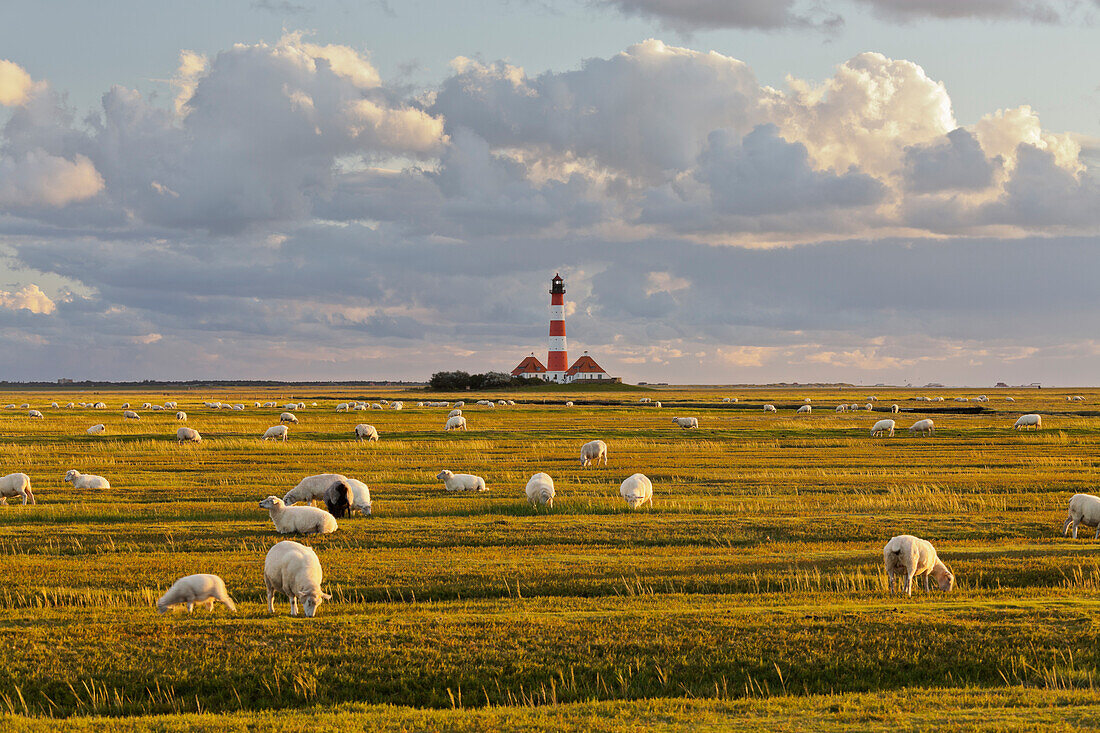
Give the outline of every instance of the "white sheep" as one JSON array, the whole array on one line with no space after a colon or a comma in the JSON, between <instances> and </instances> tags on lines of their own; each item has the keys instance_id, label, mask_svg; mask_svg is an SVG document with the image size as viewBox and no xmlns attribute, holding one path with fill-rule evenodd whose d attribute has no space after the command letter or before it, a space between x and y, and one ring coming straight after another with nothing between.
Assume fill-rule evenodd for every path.
<instances>
[{"instance_id":1,"label":"white sheep","mask_svg":"<svg viewBox=\"0 0 1100 733\"><path fill-rule=\"evenodd\" d=\"M647 403L651 402L651 398L645 397L639 399L639 403ZM727 399L724 401L728 401L728 397Z\"/></svg>"},{"instance_id":2,"label":"white sheep","mask_svg":"<svg viewBox=\"0 0 1100 733\"><path fill-rule=\"evenodd\" d=\"M776 413L777 411L774 405L770 404L765 404L763 407L763 413Z\"/></svg>"},{"instance_id":3,"label":"white sheep","mask_svg":"<svg viewBox=\"0 0 1100 733\"><path fill-rule=\"evenodd\" d=\"M849 407L845 404L841 404L836 407L835 411L838 413L847 412Z\"/></svg>"},{"instance_id":4,"label":"white sheep","mask_svg":"<svg viewBox=\"0 0 1100 733\"><path fill-rule=\"evenodd\" d=\"M286 506L282 499L275 496L268 496L259 503L259 507L267 509L277 532L281 534L327 534L337 531L338 527L335 517L323 510L310 506Z\"/></svg>"},{"instance_id":5,"label":"white sheep","mask_svg":"<svg viewBox=\"0 0 1100 733\"><path fill-rule=\"evenodd\" d=\"M1070 500L1068 508L1067 518L1063 526L1063 536L1067 535L1072 524L1072 537L1077 540L1077 529L1080 524L1089 527L1098 527L1094 539L1100 539L1100 497L1086 494L1076 494Z\"/></svg>"},{"instance_id":6,"label":"white sheep","mask_svg":"<svg viewBox=\"0 0 1100 733\"><path fill-rule=\"evenodd\" d=\"M284 405L284 409L287 410L293 410L298 409L298 404L296 403L289 403Z\"/></svg>"},{"instance_id":7,"label":"white sheep","mask_svg":"<svg viewBox=\"0 0 1100 733\"><path fill-rule=\"evenodd\" d=\"M364 516L372 516L372 503L369 488L366 484L358 480L349 478L344 481L352 491L349 500L350 511L358 511Z\"/></svg>"},{"instance_id":8,"label":"white sheep","mask_svg":"<svg viewBox=\"0 0 1100 733\"><path fill-rule=\"evenodd\" d=\"M374 426L367 424L359 424L355 426L354 432L358 441L379 441L379 434Z\"/></svg>"},{"instance_id":9,"label":"white sheep","mask_svg":"<svg viewBox=\"0 0 1100 733\"><path fill-rule=\"evenodd\" d=\"M186 442L202 443L202 438L197 430L187 427L180 427L177 431L176 435L178 444Z\"/></svg>"},{"instance_id":10,"label":"white sheep","mask_svg":"<svg viewBox=\"0 0 1100 733\"><path fill-rule=\"evenodd\" d=\"M955 577L948 567L938 558L935 548L929 542L911 535L900 535L892 538L885 546L883 552L885 569L889 579L889 592L894 592L895 580L898 575L904 578L902 590L911 598L913 577L923 576L926 593L930 591L929 582L930 577L935 579L940 590L946 592L952 590L955 584Z\"/></svg>"},{"instance_id":11,"label":"white sheep","mask_svg":"<svg viewBox=\"0 0 1100 733\"><path fill-rule=\"evenodd\" d=\"M698 419L694 417L672 417L672 423L684 429L694 429L699 427Z\"/></svg>"},{"instance_id":12,"label":"white sheep","mask_svg":"<svg viewBox=\"0 0 1100 733\"><path fill-rule=\"evenodd\" d=\"M152 405L151 403L147 402L146 402L142 404L142 409L151 409Z\"/></svg>"},{"instance_id":13,"label":"white sheep","mask_svg":"<svg viewBox=\"0 0 1100 733\"><path fill-rule=\"evenodd\" d=\"M812 414L812 405L802 405L796 410L796 414Z\"/></svg>"},{"instance_id":14,"label":"white sheep","mask_svg":"<svg viewBox=\"0 0 1100 733\"><path fill-rule=\"evenodd\" d=\"M107 408L107 404L103 402L98 402L93 405L94 409L105 409Z\"/></svg>"},{"instance_id":15,"label":"white sheep","mask_svg":"<svg viewBox=\"0 0 1100 733\"><path fill-rule=\"evenodd\" d=\"M463 410L455 408L457 409L452 409L448 414L448 418L454 417L462 415L462 411Z\"/></svg>"},{"instance_id":16,"label":"white sheep","mask_svg":"<svg viewBox=\"0 0 1100 733\"><path fill-rule=\"evenodd\" d=\"M370 409L379 410L383 409L382 405L379 403L371 403L370 408Z\"/></svg>"},{"instance_id":17,"label":"white sheep","mask_svg":"<svg viewBox=\"0 0 1100 733\"><path fill-rule=\"evenodd\" d=\"M653 403L656 408L662 408L662 404L660 401L656 401L658 402Z\"/></svg>"},{"instance_id":18,"label":"white sheep","mask_svg":"<svg viewBox=\"0 0 1100 733\"><path fill-rule=\"evenodd\" d=\"M878 400L877 396L872 395L865 397L866 401L868 401L873 402Z\"/></svg>"},{"instance_id":19,"label":"white sheep","mask_svg":"<svg viewBox=\"0 0 1100 733\"><path fill-rule=\"evenodd\" d=\"M30 479L28 475L23 473L13 473L0 478L0 505L7 505L7 498L21 498L23 506L29 504L34 505L36 502L31 487Z\"/></svg>"},{"instance_id":20,"label":"white sheep","mask_svg":"<svg viewBox=\"0 0 1100 733\"><path fill-rule=\"evenodd\" d=\"M461 408L465 405L464 401L457 401L453 404L455 408Z\"/></svg>"},{"instance_id":21,"label":"white sheep","mask_svg":"<svg viewBox=\"0 0 1100 733\"><path fill-rule=\"evenodd\" d=\"M1008 397L1006 397L1005 401L1013 403L1017 401L1012 397L1010 396Z\"/></svg>"},{"instance_id":22,"label":"white sheep","mask_svg":"<svg viewBox=\"0 0 1100 733\"><path fill-rule=\"evenodd\" d=\"M28 417L30 418L43 419L44 417L40 411L35 409L28 410Z\"/></svg>"},{"instance_id":23,"label":"white sheep","mask_svg":"<svg viewBox=\"0 0 1100 733\"><path fill-rule=\"evenodd\" d=\"M140 415L134 411L128 410L124 410L122 415L125 419L140 420Z\"/></svg>"},{"instance_id":24,"label":"white sheep","mask_svg":"<svg viewBox=\"0 0 1100 733\"><path fill-rule=\"evenodd\" d=\"M860 409L860 405L853 403L849 405L849 410L852 411L856 411Z\"/></svg>"},{"instance_id":25,"label":"white sheep","mask_svg":"<svg viewBox=\"0 0 1100 733\"><path fill-rule=\"evenodd\" d=\"M869 402L865 404L865 410L868 411L873 411L873 403Z\"/></svg>"},{"instance_id":26,"label":"white sheep","mask_svg":"<svg viewBox=\"0 0 1100 733\"><path fill-rule=\"evenodd\" d=\"M929 419L923 419L918 421L917 421L909 428L909 432L922 435L933 435L935 430L933 420Z\"/></svg>"},{"instance_id":27,"label":"white sheep","mask_svg":"<svg viewBox=\"0 0 1100 733\"><path fill-rule=\"evenodd\" d=\"M274 597L276 592L282 592L289 600L292 616L297 616L299 600L306 618L314 617L319 606L326 600L331 600L331 595L321 591L323 573L318 557L312 549L294 541L281 541L272 547L265 556L264 573L269 613L274 613Z\"/></svg>"},{"instance_id":28,"label":"white sheep","mask_svg":"<svg viewBox=\"0 0 1100 733\"><path fill-rule=\"evenodd\" d=\"M812 402L811 398L804 398L803 402L807 404L809 404Z\"/></svg>"},{"instance_id":29,"label":"white sheep","mask_svg":"<svg viewBox=\"0 0 1100 733\"><path fill-rule=\"evenodd\" d=\"M653 491L652 482L644 474L636 473L623 481L620 488L620 494L632 509L637 509L647 502L653 507Z\"/></svg>"},{"instance_id":30,"label":"white sheep","mask_svg":"<svg viewBox=\"0 0 1100 733\"><path fill-rule=\"evenodd\" d=\"M900 406L896 404L892 404L890 409L891 413L895 413L895 414L900 412Z\"/></svg>"},{"instance_id":31,"label":"white sheep","mask_svg":"<svg viewBox=\"0 0 1100 733\"><path fill-rule=\"evenodd\" d=\"M938 396L932 401L940 402L944 402L945 398L942 396Z\"/></svg>"},{"instance_id":32,"label":"white sheep","mask_svg":"<svg viewBox=\"0 0 1100 733\"><path fill-rule=\"evenodd\" d=\"M1080 395L1077 395L1073 397L1073 401L1078 402L1084 402L1085 400L1084 396Z\"/></svg>"},{"instance_id":33,"label":"white sheep","mask_svg":"<svg viewBox=\"0 0 1100 733\"><path fill-rule=\"evenodd\" d=\"M499 399L496 404L500 406L507 406L508 404L507 400L501 399Z\"/></svg>"},{"instance_id":34,"label":"white sheep","mask_svg":"<svg viewBox=\"0 0 1100 733\"><path fill-rule=\"evenodd\" d=\"M581 463L582 467L587 467L591 462L598 466L602 458L603 465L607 465L608 453L607 444L601 440L593 440L583 445L581 449Z\"/></svg>"},{"instance_id":35,"label":"white sheep","mask_svg":"<svg viewBox=\"0 0 1100 733\"><path fill-rule=\"evenodd\" d=\"M186 421L187 419L187 414L183 411L178 411L176 414L176 419L179 421Z\"/></svg>"},{"instance_id":36,"label":"white sheep","mask_svg":"<svg viewBox=\"0 0 1100 733\"><path fill-rule=\"evenodd\" d=\"M8 404L4 405L4 409L17 409L17 407L13 402L12 404Z\"/></svg>"},{"instance_id":37,"label":"white sheep","mask_svg":"<svg viewBox=\"0 0 1100 733\"><path fill-rule=\"evenodd\" d=\"M533 475L529 480L525 489L528 502L533 505L538 504L542 504L552 509L554 499L556 495L553 479L547 474L541 472Z\"/></svg>"},{"instance_id":38,"label":"white sheep","mask_svg":"<svg viewBox=\"0 0 1100 733\"><path fill-rule=\"evenodd\" d=\"M465 416L455 416L447 419L444 430L448 431L460 429L465 431L468 430Z\"/></svg>"},{"instance_id":39,"label":"white sheep","mask_svg":"<svg viewBox=\"0 0 1100 733\"><path fill-rule=\"evenodd\" d=\"M566 407L573 407L574 405L575 404L571 401L564 402Z\"/></svg>"},{"instance_id":40,"label":"white sheep","mask_svg":"<svg viewBox=\"0 0 1100 733\"><path fill-rule=\"evenodd\" d=\"M958 402L962 402L964 403L969 402L969 398L965 397L956 397L954 401Z\"/></svg>"},{"instance_id":41,"label":"white sheep","mask_svg":"<svg viewBox=\"0 0 1100 733\"><path fill-rule=\"evenodd\" d=\"M479 476L468 474L456 474L449 470L443 469L435 478L442 480L447 491L487 491L485 480Z\"/></svg>"},{"instance_id":42,"label":"white sheep","mask_svg":"<svg viewBox=\"0 0 1100 733\"><path fill-rule=\"evenodd\" d=\"M121 409L129 409L130 407L130 403L126 402L121 405Z\"/></svg>"},{"instance_id":43,"label":"white sheep","mask_svg":"<svg viewBox=\"0 0 1100 733\"><path fill-rule=\"evenodd\" d=\"M1021 416L1015 423L1014 429L1019 430L1030 428L1038 429L1042 429L1042 419L1040 415L1032 413Z\"/></svg>"},{"instance_id":44,"label":"white sheep","mask_svg":"<svg viewBox=\"0 0 1100 733\"><path fill-rule=\"evenodd\" d=\"M156 603L156 608L159 613L164 613L174 606L186 606L187 612L191 613L195 605L203 606L209 611L213 610L215 601L221 602L236 613L237 608L228 594L223 581L219 576L210 574L196 574L179 578Z\"/></svg>"},{"instance_id":45,"label":"white sheep","mask_svg":"<svg viewBox=\"0 0 1100 733\"><path fill-rule=\"evenodd\" d=\"M871 436L874 437L885 434L893 438L896 422L891 419L884 419L875 423L871 431Z\"/></svg>"},{"instance_id":46,"label":"white sheep","mask_svg":"<svg viewBox=\"0 0 1100 733\"><path fill-rule=\"evenodd\" d=\"M57 402L52 402L51 404L51 408L54 409L59 409L59 406Z\"/></svg>"},{"instance_id":47,"label":"white sheep","mask_svg":"<svg viewBox=\"0 0 1100 733\"><path fill-rule=\"evenodd\" d=\"M160 405L156 405L154 404L151 408L152 411L163 411L164 407Z\"/></svg>"},{"instance_id":48,"label":"white sheep","mask_svg":"<svg viewBox=\"0 0 1100 733\"><path fill-rule=\"evenodd\" d=\"M277 439L281 438L283 442L287 441L289 430L287 426L283 425L276 425L268 428L262 436L262 440Z\"/></svg>"},{"instance_id":49,"label":"white sheep","mask_svg":"<svg viewBox=\"0 0 1100 733\"><path fill-rule=\"evenodd\" d=\"M25 410L30 408L30 404L29 403L25 403L21 405L20 404L20 409L24 409Z\"/></svg>"},{"instance_id":50,"label":"white sheep","mask_svg":"<svg viewBox=\"0 0 1100 733\"><path fill-rule=\"evenodd\" d=\"M97 424L88 428L85 432L91 435L95 435L102 434L105 430L105 424Z\"/></svg>"},{"instance_id":51,"label":"white sheep","mask_svg":"<svg viewBox=\"0 0 1100 733\"><path fill-rule=\"evenodd\" d=\"M66 406L66 409L72 409L74 408L74 404L73 402L69 402Z\"/></svg>"},{"instance_id":52,"label":"white sheep","mask_svg":"<svg viewBox=\"0 0 1100 733\"><path fill-rule=\"evenodd\" d=\"M75 469L71 469L64 475L63 480L72 484L73 488L80 489L111 489L110 484L106 478L99 476L87 474L82 474Z\"/></svg>"},{"instance_id":53,"label":"white sheep","mask_svg":"<svg viewBox=\"0 0 1100 733\"><path fill-rule=\"evenodd\" d=\"M341 403L336 406L336 412L344 412L349 411L351 406L347 403Z\"/></svg>"},{"instance_id":54,"label":"white sheep","mask_svg":"<svg viewBox=\"0 0 1100 733\"><path fill-rule=\"evenodd\" d=\"M311 503L316 500L321 500L330 486L338 481L348 482L348 478L340 474L329 473L309 476L302 479L295 487L285 494L283 501L288 507L300 502Z\"/></svg>"},{"instance_id":55,"label":"white sheep","mask_svg":"<svg viewBox=\"0 0 1100 733\"><path fill-rule=\"evenodd\" d=\"M295 424L298 424L299 422L298 418L293 414L289 412L282 412L280 416L280 422L287 422Z\"/></svg>"}]
</instances>

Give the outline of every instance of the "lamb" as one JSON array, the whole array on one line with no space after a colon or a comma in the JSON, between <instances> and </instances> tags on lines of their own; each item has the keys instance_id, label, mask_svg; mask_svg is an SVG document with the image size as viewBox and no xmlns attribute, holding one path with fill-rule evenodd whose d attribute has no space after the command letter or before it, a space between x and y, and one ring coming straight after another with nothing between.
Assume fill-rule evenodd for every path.
<instances>
[{"instance_id":1,"label":"lamb","mask_svg":"<svg viewBox=\"0 0 1100 733\"><path fill-rule=\"evenodd\" d=\"M909 428L909 432L922 435L934 435L934 422L930 419L923 419L916 422Z\"/></svg>"},{"instance_id":2,"label":"lamb","mask_svg":"<svg viewBox=\"0 0 1100 733\"><path fill-rule=\"evenodd\" d=\"M442 480L447 491L487 491L485 480L481 477L469 474L455 474L449 470L443 469L435 478Z\"/></svg>"},{"instance_id":3,"label":"lamb","mask_svg":"<svg viewBox=\"0 0 1100 733\"><path fill-rule=\"evenodd\" d=\"M893 437L896 424L894 420L888 419L884 419L875 423L871 431L871 436L874 437L884 434Z\"/></svg>"},{"instance_id":4,"label":"lamb","mask_svg":"<svg viewBox=\"0 0 1100 733\"><path fill-rule=\"evenodd\" d=\"M140 420L140 415L134 411L128 410L123 410L122 416L126 419Z\"/></svg>"},{"instance_id":5,"label":"lamb","mask_svg":"<svg viewBox=\"0 0 1100 733\"><path fill-rule=\"evenodd\" d=\"M620 488L620 494L632 509L636 509L649 502L651 509L653 505L653 489L651 481L644 474L636 473L623 481Z\"/></svg>"},{"instance_id":6,"label":"lamb","mask_svg":"<svg viewBox=\"0 0 1100 733\"><path fill-rule=\"evenodd\" d=\"M178 411L176 414L176 419L179 421L186 421L187 419L187 414L183 411Z\"/></svg>"},{"instance_id":7,"label":"lamb","mask_svg":"<svg viewBox=\"0 0 1100 733\"><path fill-rule=\"evenodd\" d=\"M468 430L467 425L466 418L462 416L449 417L446 422L444 430L448 431L460 429L465 431Z\"/></svg>"},{"instance_id":8,"label":"lamb","mask_svg":"<svg viewBox=\"0 0 1100 733\"><path fill-rule=\"evenodd\" d=\"M1067 518L1063 526L1063 536L1067 536L1070 527L1072 524L1073 538L1077 540L1077 529L1080 524L1090 527L1098 527L1094 539L1100 539L1100 497L1086 494L1075 494L1069 502Z\"/></svg>"},{"instance_id":9,"label":"lamb","mask_svg":"<svg viewBox=\"0 0 1100 733\"><path fill-rule=\"evenodd\" d=\"M268 428L262 437L263 440L273 439L277 439L281 438L284 443L287 440L289 431L286 425L276 425Z\"/></svg>"},{"instance_id":10,"label":"lamb","mask_svg":"<svg viewBox=\"0 0 1100 733\"><path fill-rule=\"evenodd\" d=\"M1022 416L1015 422L1014 429L1019 430L1027 428L1042 429L1042 420L1040 414L1032 414L1027 414Z\"/></svg>"},{"instance_id":11,"label":"lamb","mask_svg":"<svg viewBox=\"0 0 1100 733\"><path fill-rule=\"evenodd\" d=\"M293 533L298 534L328 534L336 531L338 527L336 520L332 515L325 511L311 506L286 506L282 500L275 496L268 496L259 503L259 507L267 509L274 525L278 533L283 534Z\"/></svg>"},{"instance_id":12,"label":"lamb","mask_svg":"<svg viewBox=\"0 0 1100 733\"><path fill-rule=\"evenodd\" d=\"M699 427L698 419L694 417L672 417L672 423L684 429L694 429Z\"/></svg>"},{"instance_id":13,"label":"lamb","mask_svg":"<svg viewBox=\"0 0 1100 733\"><path fill-rule=\"evenodd\" d=\"M280 416L280 422L287 422L295 424L298 424L299 422L298 418L293 414L289 412L282 412Z\"/></svg>"},{"instance_id":14,"label":"lamb","mask_svg":"<svg viewBox=\"0 0 1100 733\"><path fill-rule=\"evenodd\" d=\"M895 413L895 414L900 412L900 407L896 404L892 404L890 409L891 413Z\"/></svg>"},{"instance_id":15,"label":"lamb","mask_svg":"<svg viewBox=\"0 0 1100 733\"><path fill-rule=\"evenodd\" d=\"M331 600L331 595L321 591L320 587L323 576L322 570L318 557L312 549L294 541L282 541L273 546L265 556L264 573L269 613L274 613L274 596L277 591L283 593L289 599L292 616L297 616L299 599L306 618L313 618L319 606L326 600Z\"/></svg>"},{"instance_id":16,"label":"lamb","mask_svg":"<svg viewBox=\"0 0 1100 733\"><path fill-rule=\"evenodd\" d=\"M216 600L222 603L235 613L237 608L227 592L223 580L215 574L195 574L178 579L156 603L157 612L162 614L168 611L171 607L185 605L189 614L195 605L205 606L206 610L212 611Z\"/></svg>"},{"instance_id":17,"label":"lamb","mask_svg":"<svg viewBox=\"0 0 1100 733\"><path fill-rule=\"evenodd\" d=\"M812 409L811 405L802 405L796 410L796 414L812 414Z\"/></svg>"},{"instance_id":18,"label":"lamb","mask_svg":"<svg viewBox=\"0 0 1100 733\"><path fill-rule=\"evenodd\" d=\"M86 431L88 434L95 435L102 434L105 430L105 424L97 424L88 428Z\"/></svg>"},{"instance_id":19,"label":"lamb","mask_svg":"<svg viewBox=\"0 0 1100 733\"><path fill-rule=\"evenodd\" d=\"M448 417L449 418L462 415L462 411L463 410L455 408L457 409L453 409L449 412Z\"/></svg>"},{"instance_id":20,"label":"lamb","mask_svg":"<svg viewBox=\"0 0 1100 733\"><path fill-rule=\"evenodd\" d=\"M763 407L763 413L776 413L777 411L774 405L770 404L765 404Z\"/></svg>"},{"instance_id":21,"label":"lamb","mask_svg":"<svg viewBox=\"0 0 1100 733\"><path fill-rule=\"evenodd\" d=\"M354 429L355 435L358 441L379 441L379 434L374 426L367 424L357 424Z\"/></svg>"},{"instance_id":22,"label":"lamb","mask_svg":"<svg viewBox=\"0 0 1100 733\"><path fill-rule=\"evenodd\" d=\"M603 440L593 440L583 445L581 449L581 463L582 467L587 467L591 462L598 466L602 458L603 465L607 465L608 452L607 445Z\"/></svg>"},{"instance_id":23,"label":"lamb","mask_svg":"<svg viewBox=\"0 0 1100 733\"><path fill-rule=\"evenodd\" d=\"M30 479L28 475L23 473L13 473L0 478L0 505L7 505L7 498L13 498L20 497L24 506L28 504L35 505L36 501L31 488Z\"/></svg>"},{"instance_id":24,"label":"lamb","mask_svg":"<svg viewBox=\"0 0 1100 733\"><path fill-rule=\"evenodd\" d=\"M198 431L188 427L180 427L177 431L176 435L178 444L182 444L182 442L202 443L202 438Z\"/></svg>"},{"instance_id":25,"label":"lamb","mask_svg":"<svg viewBox=\"0 0 1100 733\"><path fill-rule=\"evenodd\" d=\"M28 417L30 418L43 419L44 417L40 411L35 409L28 410Z\"/></svg>"},{"instance_id":26,"label":"lamb","mask_svg":"<svg viewBox=\"0 0 1100 733\"><path fill-rule=\"evenodd\" d=\"M71 469L64 475L63 480L72 484L73 488L80 489L110 489L111 487L107 479L100 476L79 473L76 469Z\"/></svg>"},{"instance_id":27,"label":"lamb","mask_svg":"<svg viewBox=\"0 0 1100 733\"><path fill-rule=\"evenodd\" d=\"M896 575L904 577L903 591L911 598L912 592L912 582L914 577L923 575L926 592L930 592L929 577L935 578L938 588L946 593L955 587L955 577L948 567L939 560L935 549L929 542L911 535L900 535L892 538L884 547L884 564L889 580L889 592L894 592Z\"/></svg>"},{"instance_id":28,"label":"lamb","mask_svg":"<svg viewBox=\"0 0 1100 733\"><path fill-rule=\"evenodd\" d=\"M553 501L556 494L554 484L552 479L548 474L540 472L535 474L531 477L526 485L526 494L528 502L533 505L542 504L549 508L553 508Z\"/></svg>"}]
</instances>

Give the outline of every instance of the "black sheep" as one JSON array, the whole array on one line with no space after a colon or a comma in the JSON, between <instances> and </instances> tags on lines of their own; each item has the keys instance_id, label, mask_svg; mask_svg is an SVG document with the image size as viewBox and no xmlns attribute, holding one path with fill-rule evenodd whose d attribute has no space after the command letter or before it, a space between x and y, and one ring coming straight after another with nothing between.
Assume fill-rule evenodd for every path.
<instances>
[{"instance_id":1,"label":"black sheep","mask_svg":"<svg viewBox=\"0 0 1100 733\"><path fill-rule=\"evenodd\" d=\"M351 489L343 480L338 480L329 487L325 492L323 496L323 500L326 508L334 517L341 518L348 514L350 510Z\"/></svg>"}]
</instances>

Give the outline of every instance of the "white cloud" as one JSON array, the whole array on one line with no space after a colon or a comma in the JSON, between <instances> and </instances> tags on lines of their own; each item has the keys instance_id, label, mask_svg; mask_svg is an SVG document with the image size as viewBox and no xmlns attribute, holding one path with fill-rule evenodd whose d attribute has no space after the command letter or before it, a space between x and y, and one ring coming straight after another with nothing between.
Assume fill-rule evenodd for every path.
<instances>
[{"instance_id":1,"label":"white cloud","mask_svg":"<svg viewBox=\"0 0 1100 733\"><path fill-rule=\"evenodd\" d=\"M35 284L28 284L16 292L0 291L0 308L5 308L11 310L25 309L37 314L50 314L54 312L56 307L55 302L51 299Z\"/></svg>"},{"instance_id":2,"label":"white cloud","mask_svg":"<svg viewBox=\"0 0 1100 733\"><path fill-rule=\"evenodd\" d=\"M95 196L104 186L104 181L88 158L78 154L71 160L49 154L37 148L17 157L0 157L0 208L13 208L43 206L48 207L60 207Z\"/></svg>"},{"instance_id":3,"label":"white cloud","mask_svg":"<svg viewBox=\"0 0 1100 733\"><path fill-rule=\"evenodd\" d=\"M15 63L4 59L0 59L0 105L13 106L20 105L26 102L34 85L33 80L27 72Z\"/></svg>"}]
</instances>

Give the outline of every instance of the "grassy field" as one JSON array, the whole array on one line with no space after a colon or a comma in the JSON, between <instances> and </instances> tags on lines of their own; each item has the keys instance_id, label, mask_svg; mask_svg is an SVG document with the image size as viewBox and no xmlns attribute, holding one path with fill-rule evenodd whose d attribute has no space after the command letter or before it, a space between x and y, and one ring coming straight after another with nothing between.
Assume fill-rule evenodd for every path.
<instances>
[{"instance_id":1,"label":"grassy field","mask_svg":"<svg viewBox=\"0 0 1100 733\"><path fill-rule=\"evenodd\" d=\"M1096 687L1100 652L1100 545L1086 529L1076 541L1059 536L1068 498L1077 491L1094 493L1100 459L1100 391L994 390L985 404L951 402L960 391L935 390L947 403L916 402L917 390L874 389L509 393L517 407L478 408L466 394L468 433L443 433L446 408L416 408L417 400L460 397L393 392L5 393L0 403L31 403L45 418L0 408L0 473L29 473L39 504L0 506L0 728L56 729L62 716L73 729L282 728L498 730L840 728L1067 729L1090 726L1100 712ZM267 614L262 573L264 553L280 539L258 501L321 471L365 480L374 498L374 518L344 518L336 535L301 539L318 551L332 598L312 620L290 617L285 601ZM887 596L881 546L903 532L931 539L958 579L955 592ZM222 575L240 610L157 615L152 604L177 577L201 571ZM176 400L205 439L201 445L176 445L174 412L141 411L141 421L123 421L120 405ZM269 400L307 402L286 444L259 439L283 410L251 406ZM617 494L620 481L639 470L654 481L654 507L631 512ZM444 468L483 475L491 491L475 495L446 494L435 475ZM537 470L553 475L559 493L552 510L529 508L524 483ZM581 469L578 448L594 437L609 442L609 466ZM405 410L336 413L337 402L402 398ZM60 480L69 468L108 477L111 490L75 490ZM896 437L872 440L867 432L892 402L901 406ZM878 393L878 411L837 414L832 408ZM1018 433L1011 428L1020 413L1042 412L1044 430ZM936 420L935 437L911 437L903 428L926 416ZM351 431L358 422L376 425L379 443L355 443ZM100 400L108 409L50 409L49 404ZM247 403L245 412L205 409L203 400ZM678 415L699 417L700 429L683 431L670 423ZM804 396L813 398L813 414L794 416ZM108 426L102 437L84 433L98 421ZM643 395L662 402L662 409L636 402Z\"/></svg>"}]
</instances>

